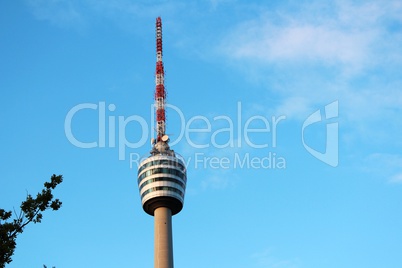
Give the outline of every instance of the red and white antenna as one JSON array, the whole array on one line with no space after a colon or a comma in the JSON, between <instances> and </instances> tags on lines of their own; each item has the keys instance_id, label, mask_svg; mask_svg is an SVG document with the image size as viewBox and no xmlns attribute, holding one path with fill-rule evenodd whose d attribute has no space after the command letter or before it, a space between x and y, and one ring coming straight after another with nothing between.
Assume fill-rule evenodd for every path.
<instances>
[{"instance_id":1,"label":"red and white antenna","mask_svg":"<svg viewBox=\"0 0 402 268\"><path fill-rule=\"evenodd\" d=\"M164 85L164 68L162 58L163 53L162 46L162 22L160 16L156 20L156 74L155 72L156 78L155 98L156 120L157 142L161 141L165 134L166 125L165 119L166 121L165 110L165 105L166 93Z\"/></svg>"}]
</instances>

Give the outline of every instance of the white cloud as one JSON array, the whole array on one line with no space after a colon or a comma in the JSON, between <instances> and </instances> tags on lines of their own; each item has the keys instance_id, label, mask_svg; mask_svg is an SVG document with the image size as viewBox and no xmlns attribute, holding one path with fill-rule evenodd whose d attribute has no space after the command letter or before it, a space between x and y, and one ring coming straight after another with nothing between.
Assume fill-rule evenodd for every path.
<instances>
[{"instance_id":1,"label":"white cloud","mask_svg":"<svg viewBox=\"0 0 402 268\"><path fill-rule=\"evenodd\" d=\"M276 107L276 111L273 113L276 115L282 114L286 115L286 118L293 119L293 118L300 119L306 119L306 115L307 115L312 112L311 111L311 105L310 101L306 98L302 97L291 97L284 100L283 103Z\"/></svg>"},{"instance_id":2,"label":"white cloud","mask_svg":"<svg viewBox=\"0 0 402 268\"><path fill-rule=\"evenodd\" d=\"M265 250L252 254L251 258L256 262L257 266L257 267L270 268L295 268L300 267L300 261L297 259L284 260L274 257L271 249L265 249Z\"/></svg>"},{"instance_id":3,"label":"white cloud","mask_svg":"<svg viewBox=\"0 0 402 268\"><path fill-rule=\"evenodd\" d=\"M232 66L239 66L239 70L245 73L248 78L265 84L268 90L275 93L277 100L274 105L275 114L282 114L302 120L308 114L335 100L339 100L339 110L342 123L343 135L354 136L354 140L383 144L384 150L399 144L402 120L402 78L401 74L402 64L402 1L340 1L330 4L320 1L304 2L297 6L281 5L269 11L261 6L257 17L237 24L222 40L219 51ZM345 128L352 133L346 133Z\"/></svg>"},{"instance_id":4,"label":"white cloud","mask_svg":"<svg viewBox=\"0 0 402 268\"><path fill-rule=\"evenodd\" d=\"M82 14L77 6L74 1L68 0L52 0L48 1L40 0L28 0L27 3L36 19L48 21L53 24L62 27L75 27L81 28L86 25Z\"/></svg>"},{"instance_id":5,"label":"white cloud","mask_svg":"<svg viewBox=\"0 0 402 268\"><path fill-rule=\"evenodd\" d=\"M382 177L388 182L392 184L398 184L402 183L402 156L398 154L380 153L372 153L365 158L364 165L364 171L372 175Z\"/></svg>"},{"instance_id":6,"label":"white cloud","mask_svg":"<svg viewBox=\"0 0 402 268\"><path fill-rule=\"evenodd\" d=\"M369 2L362 4L353 4L349 1L338 1L331 9L332 13L326 11L322 5L315 3L308 5L303 3L296 14L283 12L283 10L267 11L262 11L259 17L239 24L226 36L221 45L221 50L229 58L237 60L249 60L272 64L295 62L303 63L310 61L328 65L341 64L343 69L356 71L371 65L380 59L376 53L378 49L383 49L381 40L395 33L388 32L387 25L392 22L401 22L402 5L396 1L385 4L381 2ZM382 56L390 51L381 51Z\"/></svg>"},{"instance_id":7,"label":"white cloud","mask_svg":"<svg viewBox=\"0 0 402 268\"><path fill-rule=\"evenodd\" d=\"M396 174L389 179L389 182L392 183L396 183L401 184L402 182L402 173L398 173L400 174Z\"/></svg>"},{"instance_id":8,"label":"white cloud","mask_svg":"<svg viewBox=\"0 0 402 268\"><path fill-rule=\"evenodd\" d=\"M209 0L210 4L211 4L212 10L216 10L218 7L218 6L229 3L234 4L236 3L230 3L232 2L236 2L236 0Z\"/></svg>"},{"instance_id":9,"label":"white cloud","mask_svg":"<svg viewBox=\"0 0 402 268\"><path fill-rule=\"evenodd\" d=\"M130 16L134 19L139 17L140 18L154 19L162 14L170 14L175 13L186 5L178 2L161 1L163 2L138 1L122 0L86 0L90 8L98 12L103 16L115 19L116 20Z\"/></svg>"},{"instance_id":10,"label":"white cloud","mask_svg":"<svg viewBox=\"0 0 402 268\"><path fill-rule=\"evenodd\" d=\"M271 21L256 22L255 29L242 29L238 31L243 32L240 43L233 42L226 46L228 55L231 55L237 59L243 59L263 61L270 63L274 63L280 61L320 61L329 64L341 63L342 64L356 66L364 63L370 41L373 38L371 33L362 33L346 32L323 25L296 25L279 26L273 25ZM239 33L237 32L228 38L233 40Z\"/></svg>"},{"instance_id":11,"label":"white cloud","mask_svg":"<svg viewBox=\"0 0 402 268\"><path fill-rule=\"evenodd\" d=\"M202 181L201 185L204 190L208 189L212 189L219 190L226 189L230 184L229 176L222 174L221 176L217 175L214 175L208 176Z\"/></svg>"},{"instance_id":12,"label":"white cloud","mask_svg":"<svg viewBox=\"0 0 402 268\"><path fill-rule=\"evenodd\" d=\"M25 0L35 18L39 20L45 20L56 26L64 28L74 28L80 30L86 30L90 24L97 23L101 21L108 20L122 29L134 33L141 33L144 29L144 24L152 25L156 17L162 14L169 19L176 16L180 12L187 10L188 4L183 2L175 2L166 1L158 2L142 1L120 0Z\"/></svg>"}]
</instances>

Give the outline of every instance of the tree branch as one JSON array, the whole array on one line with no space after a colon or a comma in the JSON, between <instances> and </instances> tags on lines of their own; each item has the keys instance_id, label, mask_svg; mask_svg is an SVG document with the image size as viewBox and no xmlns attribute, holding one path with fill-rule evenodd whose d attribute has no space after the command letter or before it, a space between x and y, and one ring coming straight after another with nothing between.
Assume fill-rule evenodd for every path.
<instances>
[{"instance_id":1,"label":"tree branch","mask_svg":"<svg viewBox=\"0 0 402 268\"><path fill-rule=\"evenodd\" d=\"M4 268L6 263L10 263L12 261L11 257L14 253L16 245L15 241L18 234L23 232L24 228L31 222L40 223L42 219L42 212L51 208L53 210L57 210L61 207L62 203L59 199L54 199L53 197L52 190L63 181L62 175L53 175L51 177L50 182L45 182L44 185L45 189L38 193L36 197L34 198L28 193L25 201L22 202L20 207L21 209L18 216L14 207L13 210L16 218L9 222L8 221L12 215L12 211L6 211L0 208L0 268Z\"/></svg>"}]
</instances>

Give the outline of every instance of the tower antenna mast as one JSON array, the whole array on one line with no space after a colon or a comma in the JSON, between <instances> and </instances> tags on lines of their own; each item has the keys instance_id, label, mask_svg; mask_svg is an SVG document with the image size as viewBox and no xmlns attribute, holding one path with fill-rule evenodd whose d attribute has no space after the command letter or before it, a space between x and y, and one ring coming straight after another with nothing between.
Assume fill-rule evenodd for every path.
<instances>
[{"instance_id":1,"label":"tower antenna mast","mask_svg":"<svg viewBox=\"0 0 402 268\"><path fill-rule=\"evenodd\" d=\"M156 74L155 81L156 85L155 92L155 99L156 119L156 123L157 137L156 142L161 141L162 137L164 137L166 128L165 103L166 97L166 93L164 85L164 67L162 57L163 57L162 34L162 22L160 16L156 20L156 69L155 76Z\"/></svg>"}]
</instances>

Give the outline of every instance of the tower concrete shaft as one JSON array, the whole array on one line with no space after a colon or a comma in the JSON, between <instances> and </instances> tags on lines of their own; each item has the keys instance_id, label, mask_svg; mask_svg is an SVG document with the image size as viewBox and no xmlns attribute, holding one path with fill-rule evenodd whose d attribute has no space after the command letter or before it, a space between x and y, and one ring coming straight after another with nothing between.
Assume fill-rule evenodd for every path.
<instances>
[{"instance_id":1,"label":"tower concrete shaft","mask_svg":"<svg viewBox=\"0 0 402 268\"><path fill-rule=\"evenodd\" d=\"M172 214L170 209L166 207L158 207L154 212L154 236L154 268L173 268L173 255L172 232Z\"/></svg>"}]
</instances>

